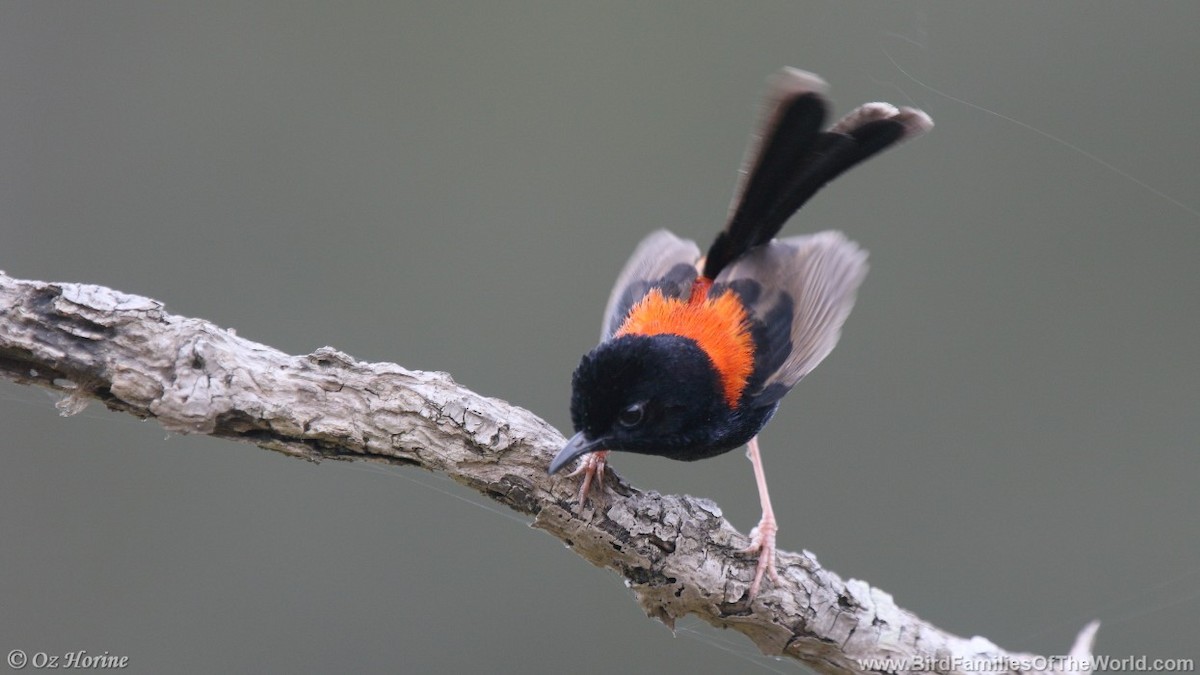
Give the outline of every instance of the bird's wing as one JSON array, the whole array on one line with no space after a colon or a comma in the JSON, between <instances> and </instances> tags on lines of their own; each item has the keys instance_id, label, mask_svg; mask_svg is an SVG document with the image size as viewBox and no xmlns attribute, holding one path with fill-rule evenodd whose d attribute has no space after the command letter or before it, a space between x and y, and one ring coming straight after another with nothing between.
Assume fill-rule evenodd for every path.
<instances>
[{"instance_id":1,"label":"bird's wing","mask_svg":"<svg viewBox=\"0 0 1200 675\"><path fill-rule=\"evenodd\" d=\"M681 239L666 230L658 230L647 236L639 245L618 277L610 296L604 315L601 337L602 342L610 338L620 326L632 307L652 289L657 288L667 298L687 298L698 273L696 266L701 254L696 242Z\"/></svg>"},{"instance_id":2,"label":"bird's wing","mask_svg":"<svg viewBox=\"0 0 1200 675\"><path fill-rule=\"evenodd\" d=\"M837 343L841 328L853 306L856 292L867 271L866 252L839 232L827 231L814 234L774 240L749 252L736 260L717 277L709 297L731 287L750 311L755 349L755 363L745 394L747 403L755 407L774 404L828 355Z\"/></svg>"}]
</instances>

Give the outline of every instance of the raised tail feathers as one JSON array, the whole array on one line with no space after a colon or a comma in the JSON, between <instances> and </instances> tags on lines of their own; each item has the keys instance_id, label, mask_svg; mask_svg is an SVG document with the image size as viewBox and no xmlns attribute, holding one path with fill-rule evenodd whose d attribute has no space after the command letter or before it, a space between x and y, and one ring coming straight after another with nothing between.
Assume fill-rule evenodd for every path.
<instances>
[{"instance_id":1,"label":"raised tail feathers","mask_svg":"<svg viewBox=\"0 0 1200 675\"><path fill-rule=\"evenodd\" d=\"M854 110L825 131L821 131L828 106L824 93L825 84L817 75L786 67L771 78L763 116L744 163L742 178L734 198L728 223L709 249L703 271L704 278L715 279L722 269L751 249L774 239L788 219L824 185L858 163L901 141L923 134L932 128L932 121L924 112L910 108L900 108L884 103L867 103Z\"/></svg>"}]
</instances>

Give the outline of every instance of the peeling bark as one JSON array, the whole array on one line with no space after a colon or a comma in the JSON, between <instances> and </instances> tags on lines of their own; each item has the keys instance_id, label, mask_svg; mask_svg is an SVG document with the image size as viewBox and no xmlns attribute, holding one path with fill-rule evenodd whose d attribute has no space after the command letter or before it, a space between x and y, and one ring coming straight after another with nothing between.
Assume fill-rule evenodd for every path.
<instances>
[{"instance_id":1,"label":"peeling bark","mask_svg":"<svg viewBox=\"0 0 1200 675\"><path fill-rule=\"evenodd\" d=\"M70 415L97 399L110 409L155 420L170 431L229 438L308 460L355 460L414 466L437 471L533 519L533 525L562 540L584 559L622 575L646 614L670 626L690 613L713 625L742 632L766 654L792 657L823 673L910 672L1088 672L1096 622L1081 631L1065 671L1032 654L1008 653L982 637L966 639L947 633L895 605L890 595L859 580L845 580L820 565L811 553L777 553L782 587L769 583L752 604L745 600L755 563L736 554L749 540L724 519L717 504L705 499L638 491L609 471L600 505L578 508L574 480L547 476L546 465L565 439L530 411L461 388L445 373L414 371L389 363L364 363L329 347L298 357L242 338L207 321L168 314L161 302L92 285L17 280L0 273L0 374L9 379L61 391L60 412ZM892 667L867 662L892 658Z\"/></svg>"}]
</instances>

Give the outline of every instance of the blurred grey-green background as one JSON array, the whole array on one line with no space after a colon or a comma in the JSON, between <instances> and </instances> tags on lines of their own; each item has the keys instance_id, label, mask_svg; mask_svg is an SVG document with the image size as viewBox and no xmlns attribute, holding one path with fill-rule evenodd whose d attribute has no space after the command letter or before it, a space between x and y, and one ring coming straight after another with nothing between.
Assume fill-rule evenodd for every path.
<instances>
[{"instance_id":1,"label":"blurred grey-green background","mask_svg":"<svg viewBox=\"0 0 1200 675\"><path fill-rule=\"evenodd\" d=\"M566 431L570 370L594 341L610 283L640 237L658 226L707 242L720 226L766 75L786 63L817 72L830 82L839 113L870 99L923 107L938 123L934 133L861 166L826 189L785 232L841 228L871 251L872 269L839 349L792 394L762 439L784 549L811 549L825 566L891 591L900 605L957 634L986 636L1006 648L1060 655L1086 620L1102 618L1099 653L1194 658L1200 611L1200 357L1200 166L1197 128L1200 3L978 2L85 3L4 1L0 6L0 267L15 277L97 283L163 300L174 313L202 317L295 354L330 344L359 358L451 372L464 385L527 407ZM0 650L128 654L133 672L495 671L500 672L790 672L801 668L762 657L740 636L684 621L677 636L644 617L615 575L587 566L556 541L454 484L429 474L295 461L244 445L177 435L97 407L60 419L48 393L0 382ZM739 452L696 464L614 455L615 468L639 487L711 497L745 530L759 517L750 466Z\"/></svg>"}]
</instances>

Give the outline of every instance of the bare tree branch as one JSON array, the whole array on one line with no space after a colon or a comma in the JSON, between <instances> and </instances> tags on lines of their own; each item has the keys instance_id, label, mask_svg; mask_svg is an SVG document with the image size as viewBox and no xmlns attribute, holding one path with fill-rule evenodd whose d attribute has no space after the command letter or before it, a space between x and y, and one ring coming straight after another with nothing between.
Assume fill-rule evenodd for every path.
<instances>
[{"instance_id":1,"label":"bare tree branch","mask_svg":"<svg viewBox=\"0 0 1200 675\"><path fill-rule=\"evenodd\" d=\"M860 580L845 580L820 566L812 553L778 553L781 588L770 584L752 604L744 599L755 565L734 553L748 544L710 500L638 491L610 473L599 507L578 508L574 481L546 475L546 464L565 439L530 411L461 388L445 373L411 371L390 363L363 363L329 347L304 356L292 356L242 338L207 321L170 315L160 302L92 285L17 280L0 273L0 374L19 383L36 384L66 393L59 406L65 415L77 412L90 400L101 400L108 408L157 421L171 431L234 439L307 460L358 460L417 466L442 473L533 519L533 525L560 539L591 563L622 575L646 613L670 626L687 614L745 634L766 654L791 656L824 673L907 672L1088 672L1096 622L1084 628L1070 654L1078 660L1057 665L1030 654L1008 653L982 637L967 639L951 635L896 606L889 594Z\"/></svg>"}]
</instances>

